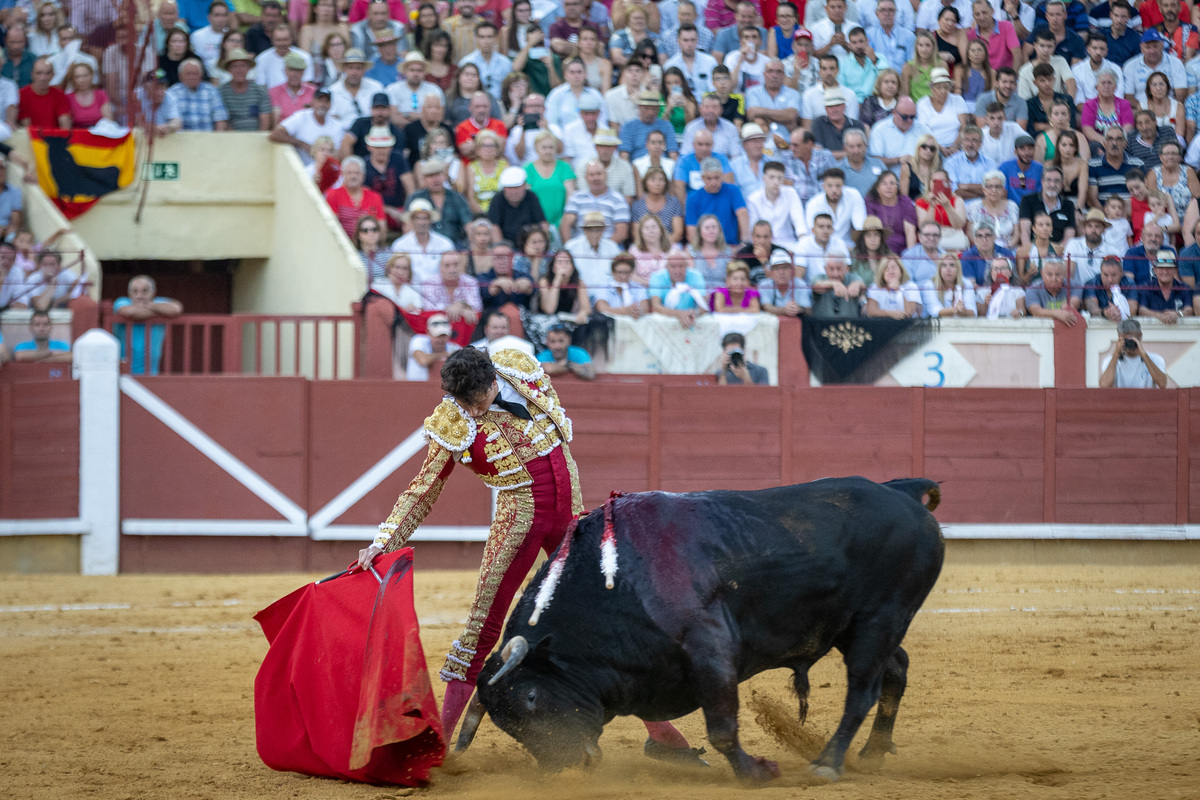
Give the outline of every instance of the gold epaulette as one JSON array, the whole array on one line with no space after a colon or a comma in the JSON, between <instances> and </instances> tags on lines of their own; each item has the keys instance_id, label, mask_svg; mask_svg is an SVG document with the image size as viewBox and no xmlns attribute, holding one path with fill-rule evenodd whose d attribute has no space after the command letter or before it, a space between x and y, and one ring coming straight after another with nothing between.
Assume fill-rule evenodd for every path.
<instances>
[{"instance_id":1,"label":"gold epaulette","mask_svg":"<svg viewBox=\"0 0 1200 800\"><path fill-rule=\"evenodd\" d=\"M477 431L477 423L450 397L446 397L435 409L431 416L426 419L423 426L426 438L435 442L450 451L456 453L464 452L474 441Z\"/></svg>"},{"instance_id":2,"label":"gold epaulette","mask_svg":"<svg viewBox=\"0 0 1200 800\"><path fill-rule=\"evenodd\" d=\"M538 362L530 356L517 349L510 348L497 351L490 357L497 371L514 380L525 382L536 382L544 377L544 371Z\"/></svg>"}]
</instances>

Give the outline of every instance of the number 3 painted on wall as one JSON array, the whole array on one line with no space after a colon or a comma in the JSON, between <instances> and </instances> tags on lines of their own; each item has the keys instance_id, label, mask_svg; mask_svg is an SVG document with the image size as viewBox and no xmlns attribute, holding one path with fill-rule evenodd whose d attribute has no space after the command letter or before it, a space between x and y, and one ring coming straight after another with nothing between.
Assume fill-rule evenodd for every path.
<instances>
[{"instance_id":1,"label":"number 3 painted on wall","mask_svg":"<svg viewBox=\"0 0 1200 800\"><path fill-rule=\"evenodd\" d=\"M944 363L944 357L939 353L935 351L926 351L923 355L928 358L931 357L936 361L928 366L929 371L937 375L937 383L926 383L925 386L931 388L943 387L945 383L945 375L941 368Z\"/></svg>"}]
</instances>

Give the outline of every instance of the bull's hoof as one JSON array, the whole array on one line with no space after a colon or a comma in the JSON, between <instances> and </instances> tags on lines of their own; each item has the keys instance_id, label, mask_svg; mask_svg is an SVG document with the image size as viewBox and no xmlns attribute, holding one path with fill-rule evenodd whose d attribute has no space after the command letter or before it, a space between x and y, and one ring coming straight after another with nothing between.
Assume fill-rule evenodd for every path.
<instances>
[{"instance_id":1,"label":"bull's hoof","mask_svg":"<svg viewBox=\"0 0 1200 800\"><path fill-rule=\"evenodd\" d=\"M829 783L837 782L841 776L841 772L831 767L822 765L815 765L810 765L810 771L814 778Z\"/></svg>"},{"instance_id":2,"label":"bull's hoof","mask_svg":"<svg viewBox=\"0 0 1200 800\"><path fill-rule=\"evenodd\" d=\"M861 751L855 768L862 772L875 772L880 770L883 766L886 754L897 754L897 749L894 743L876 744L869 740Z\"/></svg>"},{"instance_id":3,"label":"bull's hoof","mask_svg":"<svg viewBox=\"0 0 1200 800\"><path fill-rule=\"evenodd\" d=\"M701 768L710 766L701 756L706 752L704 748L674 748L648 737L644 747L644 753L647 757L666 762Z\"/></svg>"}]
</instances>

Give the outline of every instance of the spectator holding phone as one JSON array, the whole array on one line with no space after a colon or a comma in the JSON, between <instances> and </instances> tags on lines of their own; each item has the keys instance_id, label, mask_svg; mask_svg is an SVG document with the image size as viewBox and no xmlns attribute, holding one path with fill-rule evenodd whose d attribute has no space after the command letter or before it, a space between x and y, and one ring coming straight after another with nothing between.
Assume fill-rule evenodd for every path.
<instances>
[{"instance_id":1,"label":"spectator holding phone","mask_svg":"<svg viewBox=\"0 0 1200 800\"><path fill-rule=\"evenodd\" d=\"M954 194L948 174L944 169L938 169L932 174L932 179L926 186L926 191L924 196L915 201L919 227L930 221L936 222L940 227L941 231L940 245L943 250L960 252L969 248L970 244L966 232L967 216L965 202L962 198Z\"/></svg>"},{"instance_id":2,"label":"spectator holding phone","mask_svg":"<svg viewBox=\"0 0 1200 800\"><path fill-rule=\"evenodd\" d=\"M1113 347L1113 353L1105 363L1099 382L1100 388L1166 388L1167 382L1165 359L1160 355L1148 352L1144 347L1142 340L1143 336L1140 324L1136 319L1126 319L1117 324L1118 335Z\"/></svg>"}]
</instances>

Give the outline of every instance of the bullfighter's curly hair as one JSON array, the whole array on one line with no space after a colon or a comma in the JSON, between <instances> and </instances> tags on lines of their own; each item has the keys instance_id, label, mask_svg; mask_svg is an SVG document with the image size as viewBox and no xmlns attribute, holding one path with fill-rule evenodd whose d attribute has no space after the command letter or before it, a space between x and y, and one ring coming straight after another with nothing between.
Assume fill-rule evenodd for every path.
<instances>
[{"instance_id":1,"label":"bullfighter's curly hair","mask_svg":"<svg viewBox=\"0 0 1200 800\"><path fill-rule=\"evenodd\" d=\"M487 353L474 347L466 347L448 356L441 370L441 381L443 390L459 400L471 403L489 390L496 378L495 369Z\"/></svg>"}]
</instances>

